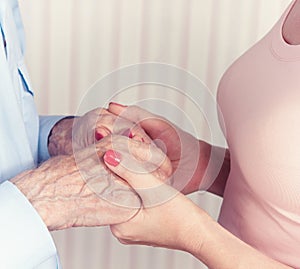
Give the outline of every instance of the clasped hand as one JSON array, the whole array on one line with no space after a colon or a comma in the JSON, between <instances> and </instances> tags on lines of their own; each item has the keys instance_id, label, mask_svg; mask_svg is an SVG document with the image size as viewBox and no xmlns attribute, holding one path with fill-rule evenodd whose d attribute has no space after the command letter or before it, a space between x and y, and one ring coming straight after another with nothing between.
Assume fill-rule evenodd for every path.
<instances>
[{"instance_id":1,"label":"clasped hand","mask_svg":"<svg viewBox=\"0 0 300 269\"><path fill-rule=\"evenodd\" d=\"M50 230L56 230L79 226L92 226L111 225L112 232L123 243L145 244L173 248L185 249L182 234L190 227L183 220L188 218L193 211L204 214L198 207L173 187L181 180L177 178L184 175L178 168L183 154L184 168L194 159L193 150L197 151L197 140L178 129L169 122L136 107L131 107L128 114L124 119L116 106L111 105L108 111L104 109L96 109L73 121L68 119L56 126L50 139L51 148L50 153L57 156L50 159L36 169L24 172L12 180L25 195L36 209ZM141 124L134 119L137 115L150 118ZM176 169L177 177L174 182L174 173ZM186 184L177 184L178 189ZM189 150L184 152L182 147ZM154 144L160 145L161 149ZM167 152L167 157L163 151Z\"/></svg>"},{"instance_id":2,"label":"clasped hand","mask_svg":"<svg viewBox=\"0 0 300 269\"><path fill-rule=\"evenodd\" d=\"M193 137L180 129L165 119L142 109L138 107L129 107L127 108L113 104L110 104L109 111L128 119L144 128L147 133L162 150L161 150L152 143L146 147L140 141L140 146L135 148L135 151L127 150L130 148L120 149L115 148L106 152L104 156L104 162L110 170L128 183L136 192L139 196L142 202L141 209L131 218L126 222L119 224L111 225L111 230L115 237L123 244L138 244L156 246L189 251L191 242L195 246L200 246L205 238L186 238L199 223L212 221L209 215L197 206L180 192L188 192L195 187L195 183L186 181L186 178L180 178L185 176L190 179L188 170L196 167L189 163L193 163L198 152L198 141Z\"/></svg>"},{"instance_id":3,"label":"clasped hand","mask_svg":"<svg viewBox=\"0 0 300 269\"><path fill-rule=\"evenodd\" d=\"M56 230L79 226L98 226L123 222L131 218L140 209L140 200L136 193L122 180L105 166L102 158L104 153L111 148L120 148L127 147L133 149L139 145L137 141L151 142L149 138L142 129L127 120L121 119L103 109L96 109L79 118L73 123L73 119L62 120L53 128L51 140L52 150L51 154L56 155L35 169L23 172L11 180L28 199L43 219L49 230ZM123 136L110 137L110 134L115 130ZM74 153L70 145L74 142ZM113 127L118 120L118 128ZM104 138L99 140L99 133Z\"/></svg>"}]
</instances>

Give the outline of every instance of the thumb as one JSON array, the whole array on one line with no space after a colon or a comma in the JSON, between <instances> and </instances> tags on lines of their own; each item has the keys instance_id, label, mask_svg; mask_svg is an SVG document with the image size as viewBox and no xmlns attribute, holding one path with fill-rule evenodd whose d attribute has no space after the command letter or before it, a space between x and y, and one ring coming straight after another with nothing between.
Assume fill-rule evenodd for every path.
<instances>
[{"instance_id":1,"label":"thumb","mask_svg":"<svg viewBox=\"0 0 300 269\"><path fill-rule=\"evenodd\" d=\"M154 114L140 107L136 106L125 106L117 103L111 102L109 105L108 110L112 113L133 122L140 125L149 135L153 140L160 136L161 132L166 129L173 125L168 121L162 117Z\"/></svg>"},{"instance_id":2,"label":"thumb","mask_svg":"<svg viewBox=\"0 0 300 269\"><path fill-rule=\"evenodd\" d=\"M108 150L104 156L104 161L108 168L113 172L126 181L137 193L141 197L144 207L152 207L164 203L174 197L178 192L167 184L163 183L157 173L149 171L149 167L151 167L151 171L155 165L139 161L131 155L124 152L121 153L113 150Z\"/></svg>"},{"instance_id":3,"label":"thumb","mask_svg":"<svg viewBox=\"0 0 300 269\"><path fill-rule=\"evenodd\" d=\"M109 104L108 111L116 115L120 115L123 112L129 107L115 102L110 102Z\"/></svg>"},{"instance_id":4,"label":"thumb","mask_svg":"<svg viewBox=\"0 0 300 269\"><path fill-rule=\"evenodd\" d=\"M135 123L140 123L141 121L146 119L149 118L158 117L146 110L134 105L130 106L126 106L113 102L112 102L109 104L108 111L112 113L128 120Z\"/></svg>"}]
</instances>

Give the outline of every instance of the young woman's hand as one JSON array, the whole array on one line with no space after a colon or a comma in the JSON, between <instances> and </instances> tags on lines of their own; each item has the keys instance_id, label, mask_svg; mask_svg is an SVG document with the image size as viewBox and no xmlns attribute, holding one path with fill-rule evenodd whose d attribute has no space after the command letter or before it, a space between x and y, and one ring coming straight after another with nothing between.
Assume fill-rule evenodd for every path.
<instances>
[{"instance_id":1,"label":"young woman's hand","mask_svg":"<svg viewBox=\"0 0 300 269\"><path fill-rule=\"evenodd\" d=\"M182 250L188 252L204 263L211 269L244 268L287 269L291 268L272 259L242 241L226 230L211 218L208 214L198 207L191 201L169 185L170 179L170 174L168 168L170 164L166 156L152 145L144 146L141 142L141 147L135 147L134 151L121 150L117 151L110 150L105 153L104 160L107 166L120 177L127 181L130 186L135 189L142 201L142 205L138 213L126 222L110 226L113 234L122 244L140 244Z\"/></svg>"},{"instance_id":2,"label":"young woman's hand","mask_svg":"<svg viewBox=\"0 0 300 269\"><path fill-rule=\"evenodd\" d=\"M120 177L127 181L130 186L135 189L142 201L142 206L139 212L131 219L127 222L120 224L111 226L112 233L124 244L139 244L164 247L183 250L187 250L186 234L191 233L190 229L196 225L201 218L206 219L211 219L204 211L199 208L190 200L169 185L171 176L170 162L163 152L153 145L146 145L140 142L141 146L136 148L134 152L130 152L125 150L118 151L110 150L105 153L104 160L107 166ZM201 238L197 238L194 243L201 246Z\"/></svg>"},{"instance_id":3,"label":"young woman's hand","mask_svg":"<svg viewBox=\"0 0 300 269\"><path fill-rule=\"evenodd\" d=\"M173 187L185 194L197 191L200 189L207 190L217 178L217 184L212 188L212 192L222 195L229 171L229 152L222 148L213 146L203 141L197 139L190 134L184 131L166 119L141 108L136 106L125 106L114 103L110 103L108 111L128 120L142 127L155 144L163 150L171 161L174 173L173 176Z\"/></svg>"}]
</instances>

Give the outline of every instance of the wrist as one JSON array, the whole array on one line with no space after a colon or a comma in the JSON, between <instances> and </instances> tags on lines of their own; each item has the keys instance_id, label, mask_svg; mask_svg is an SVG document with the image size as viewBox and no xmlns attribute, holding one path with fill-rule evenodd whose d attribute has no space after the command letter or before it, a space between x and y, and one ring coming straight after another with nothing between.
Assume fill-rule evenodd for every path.
<instances>
[{"instance_id":1,"label":"wrist","mask_svg":"<svg viewBox=\"0 0 300 269\"><path fill-rule=\"evenodd\" d=\"M49 166L45 163L38 168L39 169L29 170L24 172L11 179L11 181L23 194L31 204L32 206L37 212L49 230L55 230L67 228L68 223L65 223L63 216L65 215L69 215L73 212L68 199L61 199L57 192L64 191L59 188L59 184L56 183L60 181L60 176L56 173L51 171ZM56 157L51 159L51 164L54 166L61 161L60 157Z\"/></svg>"},{"instance_id":2,"label":"wrist","mask_svg":"<svg viewBox=\"0 0 300 269\"><path fill-rule=\"evenodd\" d=\"M204 141L198 140L199 147L199 151L198 155L199 157L196 169L191 179L184 189L182 191L183 194L188 194L199 191L200 189L201 183L207 169L208 163L209 163L212 146Z\"/></svg>"},{"instance_id":3,"label":"wrist","mask_svg":"<svg viewBox=\"0 0 300 269\"><path fill-rule=\"evenodd\" d=\"M212 234L211 232L218 223L211 218L208 214L198 214L194 221L193 228L191 232L186 240L185 250L202 261L203 262L205 262L205 253L208 243L212 241Z\"/></svg>"},{"instance_id":4,"label":"wrist","mask_svg":"<svg viewBox=\"0 0 300 269\"><path fill-rule=\"evenodd\" d=\"M189 210L186 210L186 216L182 216L182 224L178 226L180 226L180 230L178 231L180 240L179 245L181 246L180 249L194 255L200 251L207 240L207 229L214 221L207 213L191 201L188 202L193 206L189 206Z\"/></svg>"},{"instance_id":5,"label":"wrist","mask_svg":"<svg viewBox=\"0 0 300 269\"><path fill-rule=\"evenodd\" d=\"M31 204L33 207L38 213L44 222L47 226L48 228L48 224L46 219L46 215L47 215L45 211L41 206L42 205L35 202L35 198L33 192L32 182L37 182L35 178L35 175L33 170L28 170L18 175L12 179L10 180L23 194Z\"/></svg>"},{"instance_id":6,"label":"wrist","mask_svg":"<svg viewBox=\"0 0 300 269\"><path fill-rule=\"evenodd\" d=\"M56 123L52 129L49 135L48 142L48 148L50 156L64 155L68 155L73 153L72 144L72 130L74 121L74 117L72 116L64 118Z\"/></svg>"}]
</instances>

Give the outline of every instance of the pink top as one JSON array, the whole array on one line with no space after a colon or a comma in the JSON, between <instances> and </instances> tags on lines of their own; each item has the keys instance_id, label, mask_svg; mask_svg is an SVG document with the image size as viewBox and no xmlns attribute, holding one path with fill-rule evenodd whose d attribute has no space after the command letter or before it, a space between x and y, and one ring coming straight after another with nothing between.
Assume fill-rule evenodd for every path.
<instances>
[{"instance_id":1,"label":"pink top","mask_svg":"<svg viewBox=\"0 0 300 269\"><path fill-rule=\"evenodd\" d=\"M290 45L285 42L282 36L282 26L295 1L293 1L274 28L260 41L235 62L225 73L219 85L218 96L218 102L224 117L227 140L231 155L231 170L225 192L219 222L227 229L241 239L272 258L295 268L300 268L300 45Z\"/></svg>"}]
</instances>

